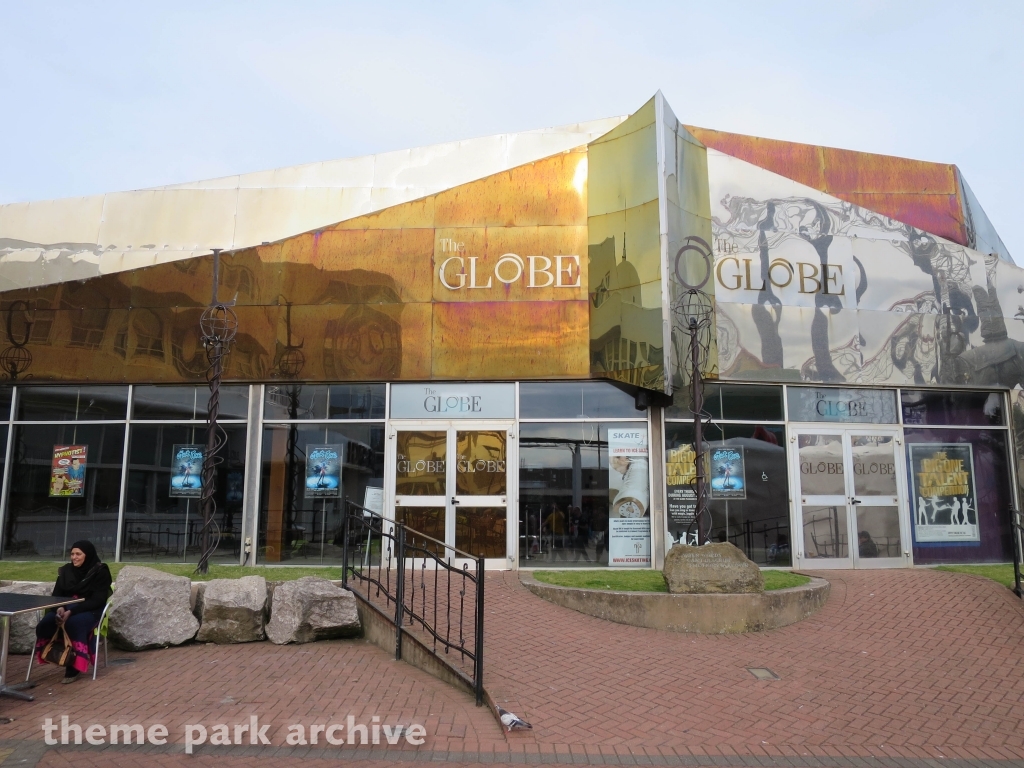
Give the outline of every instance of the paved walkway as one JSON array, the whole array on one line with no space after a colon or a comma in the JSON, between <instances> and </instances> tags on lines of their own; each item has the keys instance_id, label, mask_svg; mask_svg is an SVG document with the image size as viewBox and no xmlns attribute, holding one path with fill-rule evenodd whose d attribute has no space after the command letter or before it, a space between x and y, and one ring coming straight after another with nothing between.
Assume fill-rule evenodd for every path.
<instances>
[{"instance_id":1,"label":"paved walkway","mask_svg":"<svg viewBox=\"0 0 1024 768\"><path fill-rule=\"evenodd\" d=\"M738 636L692 636L615 625L550 604L528 593L513 573L493 574L488 581L486 676L490 692L535 726L534 731L504 735L489 714L468 696L398 661L363 640L299 645L196 646L130 655L135 664L101 669L99 679L60 687L52 670L41 671L34 704L0 699L0 714L15 720L0 727L0 764L54 766L241 766L272 758L281 764L373 766L426 761L462 766L500 762L748 766L757 765L886 768L983 765L1024 766L1024 607L1007 589L978 577L922 570L829 573L833 593L824 611L799 624L767 633ZM375 714L386 724L423 723L429 735L423 748L284 746L288 723L344 723L347 715L367 724ZM172 735L167 746L44 747L41 722L63 715L78 724L164 723ZM265 724L274 747L200 747L193 756L181 751L185 724L245 723L252 714ZM770 667L781 679L760 682L746 668ZM25 657L13 657L9 668L13 678L24 673Z\"/></svg>"}]
</instances>

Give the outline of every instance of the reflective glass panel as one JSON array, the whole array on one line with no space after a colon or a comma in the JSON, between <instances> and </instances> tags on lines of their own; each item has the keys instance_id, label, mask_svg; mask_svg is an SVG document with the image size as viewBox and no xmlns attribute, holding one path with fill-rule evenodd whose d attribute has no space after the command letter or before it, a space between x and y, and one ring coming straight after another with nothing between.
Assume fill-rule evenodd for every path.
<instances>
[{"instance_id":1,"label":"reflective glass panel","mask_svg":"<svg viewBox=\"0 0 1024 768\"><path fill-rule=\"evenodd\" d=\"M894 440L893 436L869 435L851 435L853 467L854 492L856 496L897 496L897 487L894 448Z\"/></svg>"},{"instance_id":2,"label":"reflective glass panel","mask_svg":"<svg viewBox=\"0 0 1024 768\"><path fill-rule=\"evenodd\" d=\"M735 384L705 384L704 410L715 419L746 421L784 421L782 388L775 386L743 385ZM666 419L692 419L689 391L684 389L676 391L673 404L666 409Z\"/></svg>"},{"instance_id":3,"label":"reflective glass panel","mask_svg":"<svg viewBox=\"0 0 1024 768\"><path fill-rule=\"evenodd\" d=\"M383 419L385 414L385 384L281 384L267 386L264 407L264 417L269 420L286 419Z\"/></svg>"},{"instance_id":4,"label":"reflective glass panel","mask_svg":"<svg viewBox=\"0 0 1024 768\"><path fill-rule=\"evenodd\" d=\"M997 392L922 390L901 390L901 403L904 423L908 425L927 425L1002 426L1006 424L1003 393Z\"/></svg>"},{"instance_id":5,"label":"reflective glass panel","mask_svg":"<svg viewBox=\"0 0 1024 768\"><path fill-rule=\"evenodd\" d=\"M249 385L221 385L219 392L219 420L247 420L249 405ZM198 387L196 395L196 418L205 421L208 417L208 407L210 392L208 387Z\"/></svg>"},{"instance_id":6,"label":"reflective glass panel","mask_svg":"<svg viewBox=\"0 0 1024 768\"><path fill-rule=\"evenodd\" d=\"M455 547L476 557L495 558L504 558L506 553L506 528L507 510L503 507L475 507L457 506L456 511L456 524Z\"/></svg>"},{"instance_id":7,"label":"reflective glass panel","mask_svg":"<svg viewBox=\"0 0 1024 768\"><path fill-rule=\"evenodd\" d=\"M396 496L446 496L446 465L447 431L398 431L396 438L397 445L396 478Z\"/></svg>"},{"instance_id":8,"label":"reflective glass panel","mask_svg":"<svg viewBox=\"0 0 1024 768\"><path fill-rule=\"evenodd\" d=\"M456 439L457 458L456 463L456 495L505 495L507 482L506 455L507 434L505 430L489 430L485 431L458 431Z\"/></svg>"},{"instance_id":9,"label":"reflective glass panel","mask_svg":"<svg viewBox=\"0 0 1024 768\"><path fill-rule=\"evenodd\" d=\"M9 419L12 396L12 387L0 387L0 421L5 421Z\"/></svg>"},{"instance_id":10,"label":"reflective glass panel","mask_svg":"<svg viewBox=\"0 0 1024 768\"><path fill-rule=\"evenodd\" d=\"M134 424L130 433L128 478L125 496L125 516L122 535L122 559L128 561L196 562L199 554L202 517L200 498L171 496L171 477L177 473L173 451L175 445L203 443L205 439L205 426ZM217 505L215 521L220 531L220 541L212 559L216 562L238 562L240 558L246 439L246 427L242 425L224 425L227 443L220 454L223 460L217 467L214 498Z\"/></svg>"},{"instance_id":11,"label":"reflective glass panel","mask_svg":"<svg viewBox=\"0 0 1024 768\"><path fill-rule=\"evenodd\" d=\"M857 389L826 387L804 387L790 386L787 390L789 421L845 423L865 423L892 424L897 423L896 394L894 390Z\"/></svg>"},{"instance_id":12,"label":"reflective glass panel","mask_svg":"<svg viewBox=\"0 0 1024 768\"><path fill-rule=\"evenodd\" d=\"M785 566L791 564L791 554L787 446L785 426L779 425L712 423L705 430L707 467L722 468L722 461L708 461L710 457L723 448L732 455L730 483L732 490L724 489L725 479L720 472L715 479L720 487L708 493L712 524L710 538L714 541L729 541L739 548L752 560L762 566ZM688 533L695 536L695 528L691 528L695 511L693 426L686 422L667 422L665 426L666 471L669 531L675 542Z\"/></svg>"},{"instance_id":13,"label":"reflective glass panel","mask_svg":"<svg viewBox=\"0 0 1024 768\"><path fill-rule=\"evenodd\" d=\"M841 434L830 435L800 434L798 438L799 465L801 482L800 494L805 495L846 495L844 468L843 441Z\"/></svg>"},{"instance_id":14,"label":"reflective glass panel","mask_svg":"<svg viewBox=\"0 0 1024 768\"><path fill-rule=\"evenodd\" d=\"M4 557L11 559L67 560L69 545L78 539L88 539L94 544L103 560L112 561L115 555L125 424L28 424L15 427L8 506L4 536ZM78 445L87 447L83 496L50 496L54 446Z\"/></svg>"},{"instance_id":15,"label":"reflective glass panel","mask_svg":"<svg viewBox=\"0 0 1024 768\"><path fill-rule=\"evenodd\" d=\"M395 516L396 522L405 524L410 529L436 541L432 542L410 533L410 539L414 547L422 547L435 554L442 557L452 556L452 552L436 542L445 542L445 507L400 507L395 507Z\"/></svg>"},{"instance_id":16,"label":"reflective glass panel","mask_svg":"<svg viewBox=\"0 0 1024 768\"><path fill-rule=\"evenodd\" d=\"M802 506L803 521L804 555L807 559L819 558L844 558L849 557L847 521L847 508L845 504L830 506Z\"/></svg>"},{"instance_id":17,"label":"reflective glass panel","mask_svg":"<svg viewBox=\"0 0 1024 768\"><path fill-rule=\"evenodd\" d=\"M346 499L367 507L367 488L383 488L384 462L384 427L378 424L338 424L316 425L291 424L287 425L267 425L264 430L260 494L260 514L258 540L260 561L269 563L280 562L341 563L343 546L343 512ZM340 454L331 474L337 480L325 494L316 487L318 459L306 460L313 451L328 445Z\"/></svg>"},{"instance_id":18,"label":"reflective glass panel","mask_svg":"<svg viewBox=\"0 0 1024 768\"><path fill-rule=\"evenodd\" d=\"M866 559L884 557L894 558L902 556L902 545L900 531L898 507L894 506L855 506L857 538L857 554L859 558Z\"/></svg>"},{"instance_id":19,"label":"reflective glass panel","mask_svg":"<svg viewBox=\"0 0 1024 768\"><path fill-rule=\"evenodd\" d=\"M335 384L330 386L328 406L328 417L334 419L383 419L385 415L385 384Z\"/></svg>"},{"instance_id":20,"label":"reflective glass panel","mask_svg":"<svg viewBox=\"0 0 1024 768\"><path fill-rule=\"evenodd\" d=\"M524 382L520 384L520 417L529 419L536 418L593 418L635 418L640 414L635 407L634 397L609 383L596 381L579 382Z\"/></svg>"},{"instance_id":21,"label":"reflective glass panel","mask_svg":"<svg viewBox=\"0 0 1024 768\"><path fill-rule=\"evenodd\" d=\"M132 418L141 420L158 419L181 420L192 420L195 416L195 405L197 388L193 386L183 387L138 385L133 388L133 403Z\"/></svg>"},{"instance_id":22,"label":"reflective glass panel","mask_svg":"<svg viewBox=\"0 0 1024 768\"><path fill-rule=\"evenodd\" d=\"M126 418L128 388L123 386L89 386L85 387L49 386L19 386L16 420L29 421L115 420L122 420Z\"/></svg>"}]
</instances>

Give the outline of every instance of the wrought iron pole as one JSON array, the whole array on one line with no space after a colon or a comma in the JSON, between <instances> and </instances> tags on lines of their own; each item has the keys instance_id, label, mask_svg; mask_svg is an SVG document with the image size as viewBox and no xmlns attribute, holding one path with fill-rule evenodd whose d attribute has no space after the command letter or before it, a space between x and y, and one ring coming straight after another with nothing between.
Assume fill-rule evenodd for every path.
<instances>
[{"instance_id":1,"label":"wrought iron pole","mask_svg":"<svg viewBox=\"0 0 1024 768\"><path fill-rule=\"evenodd\" d=\"M707 471L703 450L704 442L703 431L704 387L699 334L698 320L692 316L689 320L690 341L691 383L691 397L693 420L695 455L695 519L697 530L697 545L706 544L705 519L708 514L707 503ZM706 528L710 533L710 524Z\"/></svg>"}]
</instances>

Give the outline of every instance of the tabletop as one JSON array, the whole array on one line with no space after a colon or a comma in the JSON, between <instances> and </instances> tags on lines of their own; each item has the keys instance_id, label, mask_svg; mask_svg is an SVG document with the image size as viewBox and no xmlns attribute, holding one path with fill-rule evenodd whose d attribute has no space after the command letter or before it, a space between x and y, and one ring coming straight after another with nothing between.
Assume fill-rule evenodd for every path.
<instances>
[{"instance_id":1,"label":"tabletop","mask_svg":"<svg viewBox=\"0 0 1024 768\"><path fill-rule=\"evenodd\" d=\"M8 616L20 613L34 611L82 602L85 598L69 598L8 593L0 593L0 616Z\"/></svg>"}]
</instances>

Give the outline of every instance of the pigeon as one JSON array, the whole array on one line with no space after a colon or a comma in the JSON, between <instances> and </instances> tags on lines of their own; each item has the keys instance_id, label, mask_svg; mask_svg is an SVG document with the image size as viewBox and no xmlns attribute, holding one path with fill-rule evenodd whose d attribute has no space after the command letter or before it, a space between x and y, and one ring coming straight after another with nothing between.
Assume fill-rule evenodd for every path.
<instances>
[{"instance_id":1,"label":"pigeon","mask_svg":"<svg viewBox=\"0 0 1024 768\"><path fill-rule=\"evenodd\" d=\"M509 712L498 706L496 708L501 722L510 732L515 729L532 729L532 725L526 722L513 713Z\"/></svg>"}]
</instances>

